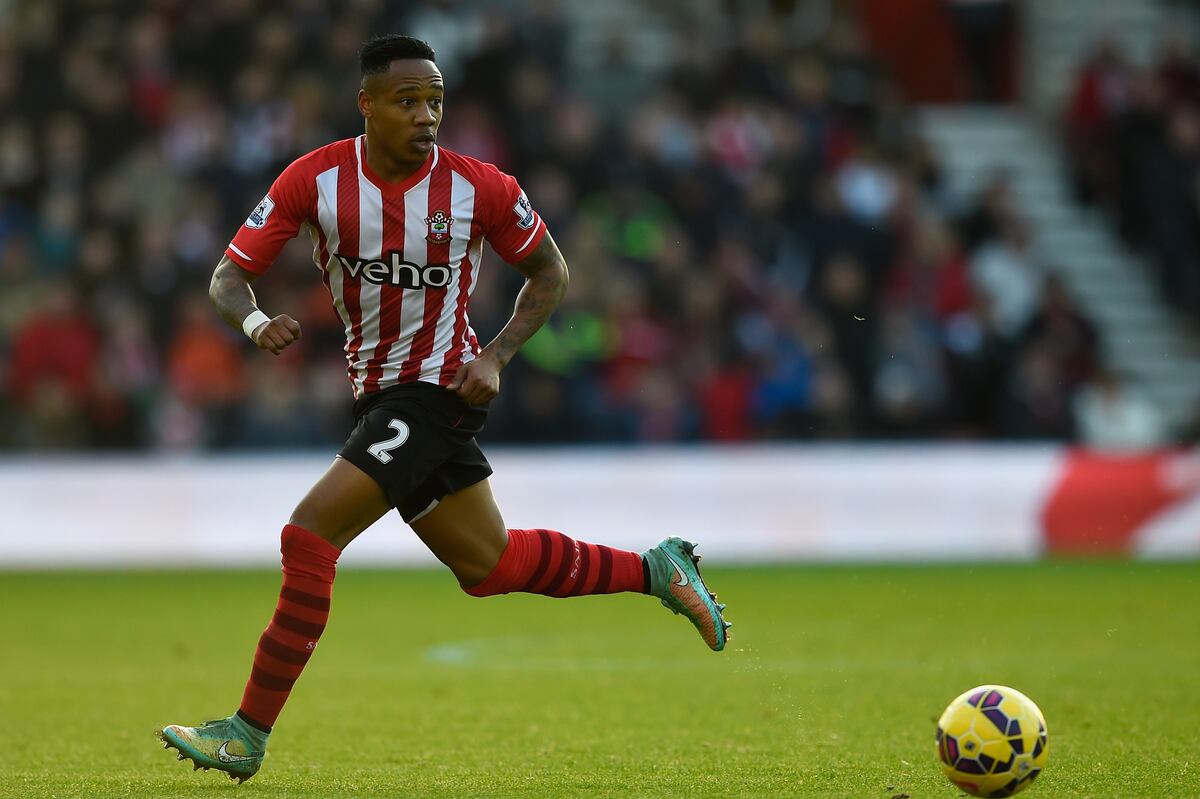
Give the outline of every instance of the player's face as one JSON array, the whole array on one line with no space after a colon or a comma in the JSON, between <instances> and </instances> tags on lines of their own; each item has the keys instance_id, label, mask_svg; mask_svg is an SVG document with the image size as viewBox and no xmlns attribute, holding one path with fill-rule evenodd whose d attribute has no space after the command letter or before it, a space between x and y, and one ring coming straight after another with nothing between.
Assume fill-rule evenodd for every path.
<instances>
[{"instance_id":1,"label":"player's face","mask_svg":"<svg viewBox=\"0 0 1200 799\"><path fill-rule=\"evenodd\" d=\"M434 145L442 116L444 85L440 71L433 62L421 59L404 59L391 62L388 72L368 77L359 96L359 107L375 137L397 160L423 162Z\"/></svg>"}]
</instances>

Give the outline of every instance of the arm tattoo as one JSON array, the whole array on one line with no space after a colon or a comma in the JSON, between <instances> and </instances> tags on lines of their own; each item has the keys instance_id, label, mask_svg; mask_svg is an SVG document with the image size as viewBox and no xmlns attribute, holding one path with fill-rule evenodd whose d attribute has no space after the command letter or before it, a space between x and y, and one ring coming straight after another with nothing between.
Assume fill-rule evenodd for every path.
<instances>
[{"instance_id":1,"label":"arm tattoo","mask_svg":"<svg viewBox=\"0 0 1200 799\"><path fill-rule=\"evenodd\" d=\"M539 246L527 257L514 266L526 276L526 282L517 296L514 312L509 321L496 337L484 350L483 354L494 356L502 368L506 365L520 348L547 320L564 295L568 281L568 270L562 255L548 231Z\"/></svg>"},{"instance_id":2,"label":"arm tattoo","mask_svg":"<svg viewBox=\"0 0 1200 799\"><path fill-rule=\"evenodd\" d=\"M241 268L225 255L213 273L209 291L210 298L224 320L232 327L240 332L242 328L242 322L256 307L255 297L250 285L255 275Z\"/></svg>"}]
</instances>

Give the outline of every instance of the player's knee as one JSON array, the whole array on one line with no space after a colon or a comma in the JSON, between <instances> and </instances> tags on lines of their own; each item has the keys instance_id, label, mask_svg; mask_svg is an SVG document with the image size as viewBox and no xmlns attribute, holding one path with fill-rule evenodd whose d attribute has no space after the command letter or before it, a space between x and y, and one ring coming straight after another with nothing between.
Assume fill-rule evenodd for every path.
<instances>
[{"instance_id":1,"label":"player's knee","mask_svg":"<svg viewBox=\"0 0 1200 799\"><path fill-rule=\"evenodd\" d=\"M306 502L302 502L294 509L287 524L302 528L328 541L335 542L357 531L349 530L347 525L334 519L329 519L329 514L321 513L319 509Z\"/></svg>"},{"instance_id":2,"label":"player's knee","mask_svg":"<svg viewBox=\"0 0 1200 799\"><path fill-rule=\"evenodd\" d=\"M469 581L459 580L459 586L462 591L469 596L479 598L499 595L509 593L509 590L496 584L485 576L482 580L476 581Z\"/></svg>"},{"instance_id":3,"label":"player's knee","mask_svg":"<svg viewBox=\"0 0 1200 799\"><path fill-rule=\"evenodd\" d=\"M459 583L460 588L469 595L479 597L491 595L496 592L488 591L487 582L492 570L477 564L451 564L450 568Z\"/></svg>"},{"instance_id":4,"label":"player's knee","mask_svg":"<svg viewBox=\"0 0 1200 799\"><path fill-rule=\"evenodd\" d=\"M288 520L288 525L299 527L309 531L317 535L321 535L321 522L317 515L315 514L302 503L294 509Z\"/></svg>"}]
</instances>

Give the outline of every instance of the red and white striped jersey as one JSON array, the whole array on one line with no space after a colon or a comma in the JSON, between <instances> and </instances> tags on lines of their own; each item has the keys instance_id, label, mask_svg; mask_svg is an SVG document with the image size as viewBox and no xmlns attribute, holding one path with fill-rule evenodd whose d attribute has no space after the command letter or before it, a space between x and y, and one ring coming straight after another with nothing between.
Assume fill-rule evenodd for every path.
<instances>
[{"instance_id":1,"label":"red and white striped jersey","mask_svg":"<svg viewBox=\"0 0 1200 799\"><path fill-rule=\"evenodd\" d=\"M401 183L386 183L372 171L365 158L365 135L329 144L294 161L284 170L225 250L229 258L250 272L261 274L271 265L286 242L307 226L313 241L315 262L345 327L348 370L356 398L394 384L419 381L447 386L460 366L475 358L480 348L467 317L467 304L476 284L485 239L503 259L514 264L536 249L547 229L514 178L487 163L435 146L425 164Z\"/></svg>"}]
</instances>

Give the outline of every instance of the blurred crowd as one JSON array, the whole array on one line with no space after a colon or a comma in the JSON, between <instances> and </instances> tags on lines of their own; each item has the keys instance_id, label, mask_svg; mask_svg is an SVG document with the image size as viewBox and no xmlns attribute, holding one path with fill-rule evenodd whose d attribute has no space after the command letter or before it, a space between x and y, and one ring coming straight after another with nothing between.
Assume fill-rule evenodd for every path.
<instances>
[{"instance_id":1,"label":"blurred crowd","mask_svg":"<svg viewBox=\"0 0 1200 799\"><path fill-rule=\"evenodd\" d=\"M1200 67L1191 38L1181 33L1168 37L1160 47L1156 61L1147 66L1135 65L1115 40L1103 40L1081 68L1066 113L1067 152L1071 154L1076 189L1080 198L1110 212L1123 238L1131 246L1151 256L1165 297L1189 318L1200 323Z\"/></svg>"},{"instance_id":2,"label":"blurred crowd","mask_svg":"<svg viewBox=\"0 0 1200 799\"><path fill-rule=\"evenodd\" d=\"M265 311L297 316L306 331L300 344L274 359L222 324L206 297L209 276L229 238L281 169L297 155L362 130L355 106L358 46L375 32L400 31L429 39L449 87L440 143L513 172L549 224L571 267L571 290L558 312L506 371L485 435L490 440L525 442L746 440L858 438L1072 439L1078 434L1081 393L1104 380L1098 332L1029 249L1029 232L1001 175L979 197L953 197L898 88L872 57L852 17L835 17L822 39L797 46L783 18L731 10L721 41L683 48L668 73L639 82L627 42L614 38L597 73L577 76L571 66L575 25L555 0L531 0L475 14L465 2L187 0L95 7L81 15L59 0L16 0L0 28L0 278L0 447L141 448L176 450L340 444L350 426L341 328L313 266L308 242L294 242L255 287ZM472 322L484 342L507 320L521 277L492 256L473 301ZM1177 135L1193 147L1196 119L1181 112ZM1174 231L1194 247L1195 225Z\"/></svg>"}]
</instances>

